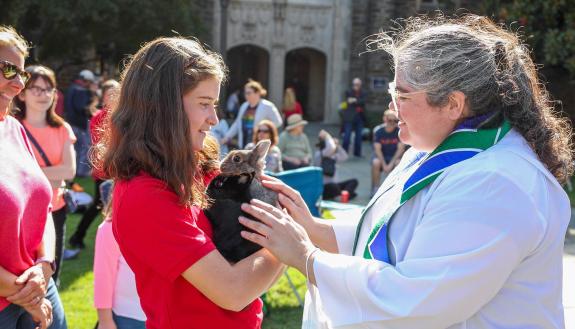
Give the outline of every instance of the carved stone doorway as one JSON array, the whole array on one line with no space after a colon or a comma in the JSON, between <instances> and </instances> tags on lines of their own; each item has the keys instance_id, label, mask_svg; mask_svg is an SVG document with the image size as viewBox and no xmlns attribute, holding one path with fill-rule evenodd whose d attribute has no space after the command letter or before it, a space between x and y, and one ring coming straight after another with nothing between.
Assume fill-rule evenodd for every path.
<instances>
[{"instance_id":1,"label":"carved stone doorway","mask_svg":"<svg viewBox=\"0 0 575 329\"><path fill-rule=\"evenodd\" d=\"M239 88L243 90L243 87L249 78L259 81L267 90L269 87L269 83L268 79L269 71L269 53L264 49L260 47L252 45L241 45L231 48L227 53L227 60L229 67L229 77L228 90L230 92Z\"/></svg>"},{"instance_id":2,"label":"carved stone doorway","mask_svg":"<svg viewBox=\"0 0 575 329\"><path fill-rule=\"evenodd\" d=\"M290 51L286 54L284 88L291 87L295 90L297 99L302 104L305 119L313 121L320 121L324 119L325 92L326 80L326 56L322 53L314 49L308 48L299 48Z\"/></svg>"}]
</instances>

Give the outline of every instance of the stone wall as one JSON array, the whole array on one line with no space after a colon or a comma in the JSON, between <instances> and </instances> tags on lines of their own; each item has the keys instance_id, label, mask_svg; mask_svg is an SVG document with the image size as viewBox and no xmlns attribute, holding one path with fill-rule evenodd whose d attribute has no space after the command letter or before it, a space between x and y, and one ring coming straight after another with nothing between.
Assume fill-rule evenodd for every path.
<instances>
[{"instance_id":1,"label":"stone wall","mask_svg":"<svg viewBox=\"0 0 575 329\"><path fill-rule=\"evenodd\" d=\"M373 126L379 124L381 119L380 113L386 109L390 100L387 90L387 83L393 79L392 63L390 57L383 51L366 52L366 43L369 39L377 38L376 34L382 31L387 31L395 24L392 20L412 15L415 11L415 0L357 0L353 2L352 15L352 37L350 43L350 74L348 85L350 87L352 78L357 77L362 78L364 90L369 94L366 106L368 113L368 125Z\"/></svg>"}]
</instances>

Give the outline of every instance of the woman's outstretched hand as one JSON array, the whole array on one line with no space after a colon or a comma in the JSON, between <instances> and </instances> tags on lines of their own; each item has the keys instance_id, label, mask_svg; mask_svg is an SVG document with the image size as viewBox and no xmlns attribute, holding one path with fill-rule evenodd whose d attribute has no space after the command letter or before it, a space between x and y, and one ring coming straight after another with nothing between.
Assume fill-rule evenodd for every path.
<instances>
[{"instance_id":1,"label":"woman's outstretched hand","mask_svg":"<svg viewBox=\"0 0 575 329\"><path fill-rule=\"evenodd\" d=\"M262 182L263 186L278 193L278 198L281 207L286 209L288 213L296 222L304 227L309 233L314 221L314 219L305 202L298 191L295 190L276 178L265 175L262 178Z\"/></svg>"},{"instance_id":2,"label":"woman's outstretched hand","mask_svg":"<svg viewBox=\"0 0 575 329\"><path fill-rule=\"evenodd\" d=\"M276 178L264 175L263 174L262 181L263 186L278 193L278 198L281 208L285 210L291 219L303 227L314 245L320 247L321 249L329 252L338 253L338 248L334 231L330 223L312 216L310 211L300 193Z\"/></svg>"},{"instance_id":3,"label":"woman's outstretched hand","mask_svg":"<svg viewBox=\"0 0 575 329\"><path fill-rule=\"evenodd\" d=\"M255 232L243 231L241 233L242 237L259 245L267 249L282 262L299 270L300 272L305 273L306 260L306 256L316 248L310 240L304 228L299 224L287 213L273 206L256 199L254 199L248 204L242 204L242 210L259 220L260 221L253 220L240 216L239 221L245 226Z\"/></svg>"}]
</instances>

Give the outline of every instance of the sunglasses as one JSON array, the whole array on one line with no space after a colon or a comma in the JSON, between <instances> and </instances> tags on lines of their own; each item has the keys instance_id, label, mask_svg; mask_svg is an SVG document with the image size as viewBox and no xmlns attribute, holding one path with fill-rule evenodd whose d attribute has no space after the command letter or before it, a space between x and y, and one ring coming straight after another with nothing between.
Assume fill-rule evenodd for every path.
<instances>
[{"instance_id":1,"label":"sunglasses","mask_svg":"<svg viewBox=\"0 0 575 329\"><path fill-rule=\"evenodd\" d=\"M270 133L270 130L266 129L258 129L258 131L256 132L261 133Z\"/></svg>"},{"instance_id":2,"label":"sunglasses","mask_svg":"<svg viewBox=\"0 0 575 329\"><path fill-rule=\"evenodd\" d=\"M391 96L392 100L395 110L397 110L399 101L404 101L410 99L412 95L423 93L427 93L427 90L421 90L410 92L401 92L397 90L395 81L393 81L388 84L389 85L388 92Z\"/></svg>"},{"instance_id":3,"label":"sunglasses","mask_svg":"<svg viewBox=\"0 0 575 329\"><path fill-rule=\"evenodd\" d=\"M31 75L30 73L19 68L19 67L12 63L7 61L0 61L0 71L5 79L9 80L13 80L16 76L20 76L21 79L24 84L30 79Z\"/></svg>"}]
</instances>

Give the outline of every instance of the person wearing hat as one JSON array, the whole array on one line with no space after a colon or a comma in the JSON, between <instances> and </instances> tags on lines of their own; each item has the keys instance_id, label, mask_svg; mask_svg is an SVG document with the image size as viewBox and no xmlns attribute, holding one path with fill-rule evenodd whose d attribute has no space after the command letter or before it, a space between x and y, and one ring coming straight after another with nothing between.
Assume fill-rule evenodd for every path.
<instances>
[{"instance_id":1,"label":"person wearing hat","mask_svg":"<svg viewBox=\"0 0 575 329\"><path fill-rule=\"evenodd\" d=\"M96 80L94 73L89 70L82 70L78 75L77 79L72 82L65 95L64 105L65 117L66 121L71 125L74 133L77 138L77 142L74 145L76 153L76 167L77 169L76 176L82 177L86 177L90 175L90 168L88 158L88 152L90 145L90 138L88 130L88 122L92 115L91 109L93 106L95 98L95 94L90 88L95 84Z\"/></svg>"},{"instance_id":2,"label":"person wearing hat","mask_svg":"<svg viewBox=\"0 0 575 329\"><path fill-rule=\"evenodd\" d=\"M282 155L282 163L284 170L296 169L307 166L310 164L312 153L311 145L307 137L304 133L304 128L308 122L302 118L301 114L292 114L287 120L287 125L284 131L280 135L278 146Z\"/></svg>"}]
</instances>

